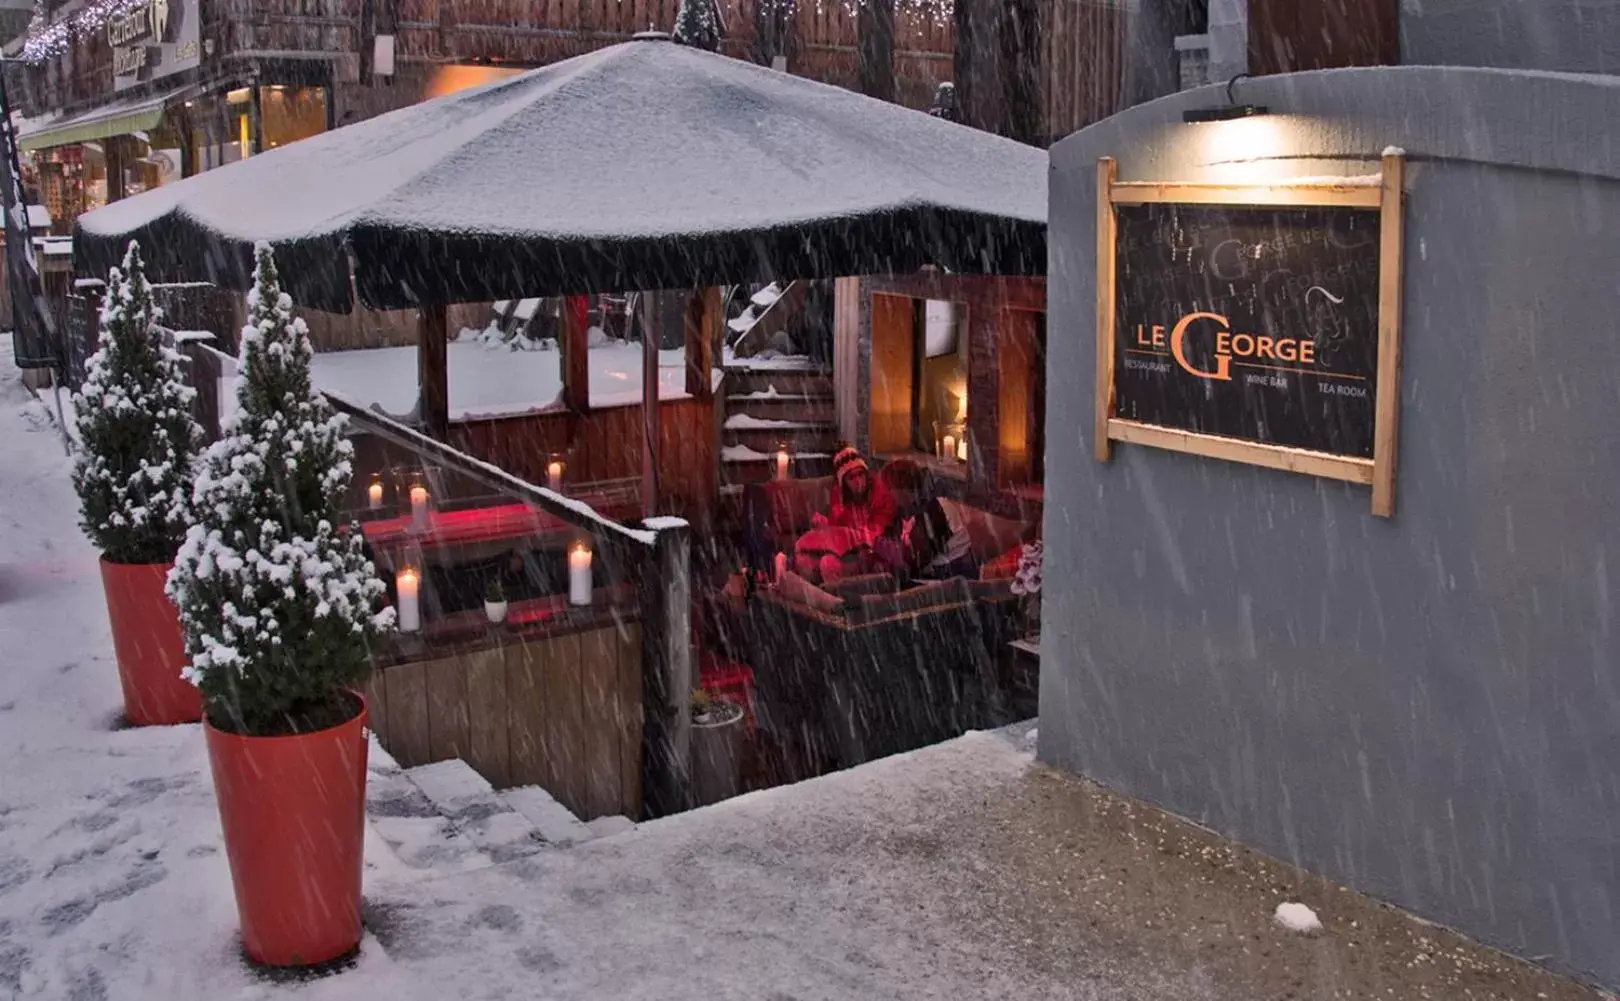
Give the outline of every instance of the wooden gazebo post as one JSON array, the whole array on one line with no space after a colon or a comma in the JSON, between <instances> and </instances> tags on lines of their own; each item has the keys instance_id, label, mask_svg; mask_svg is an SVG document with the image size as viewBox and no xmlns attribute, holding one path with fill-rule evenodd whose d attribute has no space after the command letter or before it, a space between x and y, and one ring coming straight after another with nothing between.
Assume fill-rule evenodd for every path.
<instances>
[{"instance_id":1,"label":"wooden gazebo post","mask_svg":"<svg viewBox=\"0 0 1620 1001\"><path fill-rule=\"evenodd\" d=\"M418 403L420 424L426 434L439 441L447 440L449 419L448 397L447 320L447 306L443 303L431 303L418 306Z\"/></svg>"},{"instance_id":2,"label":"wooden gazebo post","mask_svg":"<svg viewBox=\"0 0 1620 1001\"><path fill-rule=\"evenodd\" d=\"M643 424L642 503L644 517L651 518L658 512L659 392L659 349L661 341L660 309L663 301L662 293L651 292L643 294L641 306L643 317L643 369L642 390Z\"/></svg>"}]
</instances>

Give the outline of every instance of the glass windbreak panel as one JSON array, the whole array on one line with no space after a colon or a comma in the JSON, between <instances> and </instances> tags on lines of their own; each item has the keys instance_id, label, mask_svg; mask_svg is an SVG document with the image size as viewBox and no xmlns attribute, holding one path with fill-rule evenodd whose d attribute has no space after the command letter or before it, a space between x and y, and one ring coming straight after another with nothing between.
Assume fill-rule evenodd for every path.
<instances>
[{"instance_id":1,"label":"glass windbreak panel","mask_svg":"<svg viewBox=\"0 0 1620 1001\"><path fill-rule=\"evenodd\" d=\"M570 628L604 615L616 621L636 616L635 571L642 556L629 541L585 518L565 520L530 503L520 491L500 489L437 459L351 423L354 477L347 500L348 514L361 525L372 559L385 580L403 627L390 641L393 657L435 649L436 644L484 643L489 630L499 625L502 636L546 633L568 623Z\"/></svg>"},{"instance_id":2,"label":"glass windbreak panel","mask_svg":"<svg viewBox=\"0 0 1620 1001\"><path fill-rule=\"evenodd\" d=\"M485 306L452 308L451 341L447 348L448 401L452 420L507 417L552 409L561 404L563 373L560 348L562 299L556 298L523 298L496 302ZM409 353L403 377L415 385L415 347L396 349ZM360 351L367 370L374 368L376 351Z\"/></svg>"}]
</instances>

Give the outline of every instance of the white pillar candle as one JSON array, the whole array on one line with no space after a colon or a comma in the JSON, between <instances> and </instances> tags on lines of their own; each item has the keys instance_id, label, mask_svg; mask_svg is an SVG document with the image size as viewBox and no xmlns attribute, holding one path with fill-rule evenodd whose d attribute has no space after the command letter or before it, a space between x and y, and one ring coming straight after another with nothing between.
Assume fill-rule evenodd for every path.
<instances>
[{"instance_id":1,"label":"white pillar candle","mask_svg":"<svg viewBox=\"0 0 1620 1001\"><path fill-rule=\"evenodd\" d=\"M965 437L957 443L956 450L956 459L963 461L967 461L967 445Z\"/></svg>"},{"instance_id":2,"label":"white pillar candle","mask_svg":"<svg viewBox=\"0 0 1620 1001\"><path fill-rule=\"evenodd\" d=\"M419 576L417 570L409 566L400 570L396 578L396 608L398 629L402 632L413 633L420 629Z\"/></svg>"},{"instance_id":3,"label":"white pillar candle","mask_svg":"<svg viewBox=\"0 0 1620 1001\"><path fill-rule=\"evenodd\" d=\"M413 485L410 490L410 497L412 529L418 532L426 531L428 524L428 493L425 487L421 485Z\"/></svg>"},{"instance_id":4,"label":"white pillar candle","mask_svg":"<svg viewBox=\"0 0 1620 1001\"><path fill-rule=\"evenodd\" d=\"M554 460L548 464L546 474L548 488L554 491L560 491L563 472L563 464L559 461Z\"/></svg>"},{"instance_id":5,"label":"white pillar candle","mask_svg":"<svg viewBox=\"0 0 1620 1001\"><path fill-rule=\"evenodd\" d=\"M590 605L592 598L592 578L591 573L592 551L581 543L571 548L568 554L569 582L569 595L571 604L579 606Z\"/></svg>"},{"instance_id":6,"label":"white pillar candle","mask_svg":"<svg viewBox=\"0 0 1620 1001\"><path fill-rule=\"evenodd\" d=\"M374 511L381 508L383 501L383 484L379 481L374 481L369 485L368 492L368 498L369 508Z\"/></svg>"},{"instance_id":7,"label":"white pillar candle","mask_svg":"<svg viewBox=\"0 0 1620 1001\"><path fill-rule=\"evenodd\" d=\"M775 555L774 562L774 580L780 582L788 569L788 557L786 553L780 552Z\"/></svg>"},{"instance_id":8,"label":"white pillar candle","mask_svg":"<svg viewBox=\"0 0 1620 1001\"><path fill-rule=\"evenodd\" d=\"M776 455L776 479L779 481L786 481L789 477L790 454L786 448L780 448Z\"/></svg>"},{"instance_id":9,"label":"white pillar candle","mask_svg":"<svg viewBox=\"0 0 1620 1001\"><path fill-rule=\"evenodd\" d=\"M954 455L957 450L957 441L954 435L946 434L943 439L943 456L948 458Z\"/></svg>"}]
</instances>

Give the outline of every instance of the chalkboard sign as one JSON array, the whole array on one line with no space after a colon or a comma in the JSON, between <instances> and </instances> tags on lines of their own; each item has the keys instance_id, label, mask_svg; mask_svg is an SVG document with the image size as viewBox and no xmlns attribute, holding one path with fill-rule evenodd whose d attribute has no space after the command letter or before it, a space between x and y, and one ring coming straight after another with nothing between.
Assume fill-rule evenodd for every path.
<instances>
[{"instance_id":1,"label":"chalkboard sign","mask_svg":"<svg viewBox=\"0 0 1620 1001\"><path fill-rule=\"evenodd\" d=\"M1161 203L1119 207L1115 323L1115 416L1153 425L1367 459L1373 457L1379 302L1378 212L1342 207L1286 208Z\"/></svg>"},{"instance_id":2,"label":"chalkboard sign","mask_svg":"<svg viewBox=\"0 0 1620 1001\"><path fill-rule=\"evenodd\" d=\"M1370 485L1374 514L1393 516L1400 375L1400 316L1405 156L1393 148L1384 153L1378 178L1254 186L1118 180L1115 160L1102 157L1097 172L1097 338L1095 456L1106 463L1118 441Z\"/></svg>"}]
</instances>

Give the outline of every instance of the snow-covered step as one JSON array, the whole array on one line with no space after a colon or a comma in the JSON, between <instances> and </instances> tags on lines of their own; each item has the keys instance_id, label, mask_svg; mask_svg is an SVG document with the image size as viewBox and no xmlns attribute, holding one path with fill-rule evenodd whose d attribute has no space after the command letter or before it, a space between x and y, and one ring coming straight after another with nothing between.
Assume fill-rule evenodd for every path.
<instances>
[{"instance_id":1,"label":"snow-covered step","mask_svg":"<svg viewBox=\"0 0 1620 1001\"><path fill-rule=\"evenodd\" d=\"M807 359L795 359L791 365L772 368L767 360L751 366L752 359L728 360L725 367L727 396L745 396L753 398L760 393L782 396L813 396L831 401L834 395L831 373Z\"/></svg>"},{"instance_id":2,"label":"snow-covered step","mask_svg":"<svg viewBox=\"0 0 1620 1001\"><path fill-rule=\"evenodd\" d=\"M534 854L544 848L544 841L535 825L495 791L490 783L460 759L451 759L406 770L406 776L420 789L439 812L494 862L499 863Z\"/></svg>"},{"instance_id":3,"label":"snow-covered step","mask_svg":"<svg viewBox=\"0 0 1620 1001\"><path fill-rule=\"evenodd\" d=\"M493 861L456 824L446 817L373 737L368 755L367 822L401 866L438 875L487 867ZM380 859L380 868L392 866L386 859Z\"/></svg>"},{"instance_id":4,"label":"snow-covered step","mask_svg":"<svg viewBox=\"0 0 1620 1001\"><path fill-rule=\"evenodd\" d=\"M804 430L818 431L830 428L834 423L830 420L819 419L805 420L796 420L761 417L748 413L734 413L723 423L723 428L727 430L767 431L788 432Z\"/></svg>"},{"instance_id":5,"label":"snow-covered step","mask_svg":"<svg viewBox=\"0 0 1620 1001\"><path fill-rule=\"evenodd\" d=\"M767 308L779 300L782 296L784 290L777 284L773 283L752 294L750 301L753 305L762 309Z\"/></svg>"},{"instance_id":6,"label":"snow-covered step","mask_svg":"<svg viewBox=\"0 0 1620 1001\"><path fill-rule=\"evenodd\" d=\"M546 842L561 847L567 847L589 841L595 836L588 826L580 821L572 812L539 786L525 786L503 790L499 795L534 826Z\"/></svg>"},{"instance_id":7,"label":"snow-covered step","mask_svg":"<svg viewBox=\"0 0 1620 1001\"><path fill-rule=\"evenodd\" d=\"M636 823L628 818L621 815L614 815L597 818L585 824L596 838L607 838L636 829Z\"/></svg>"}]
</instances>

